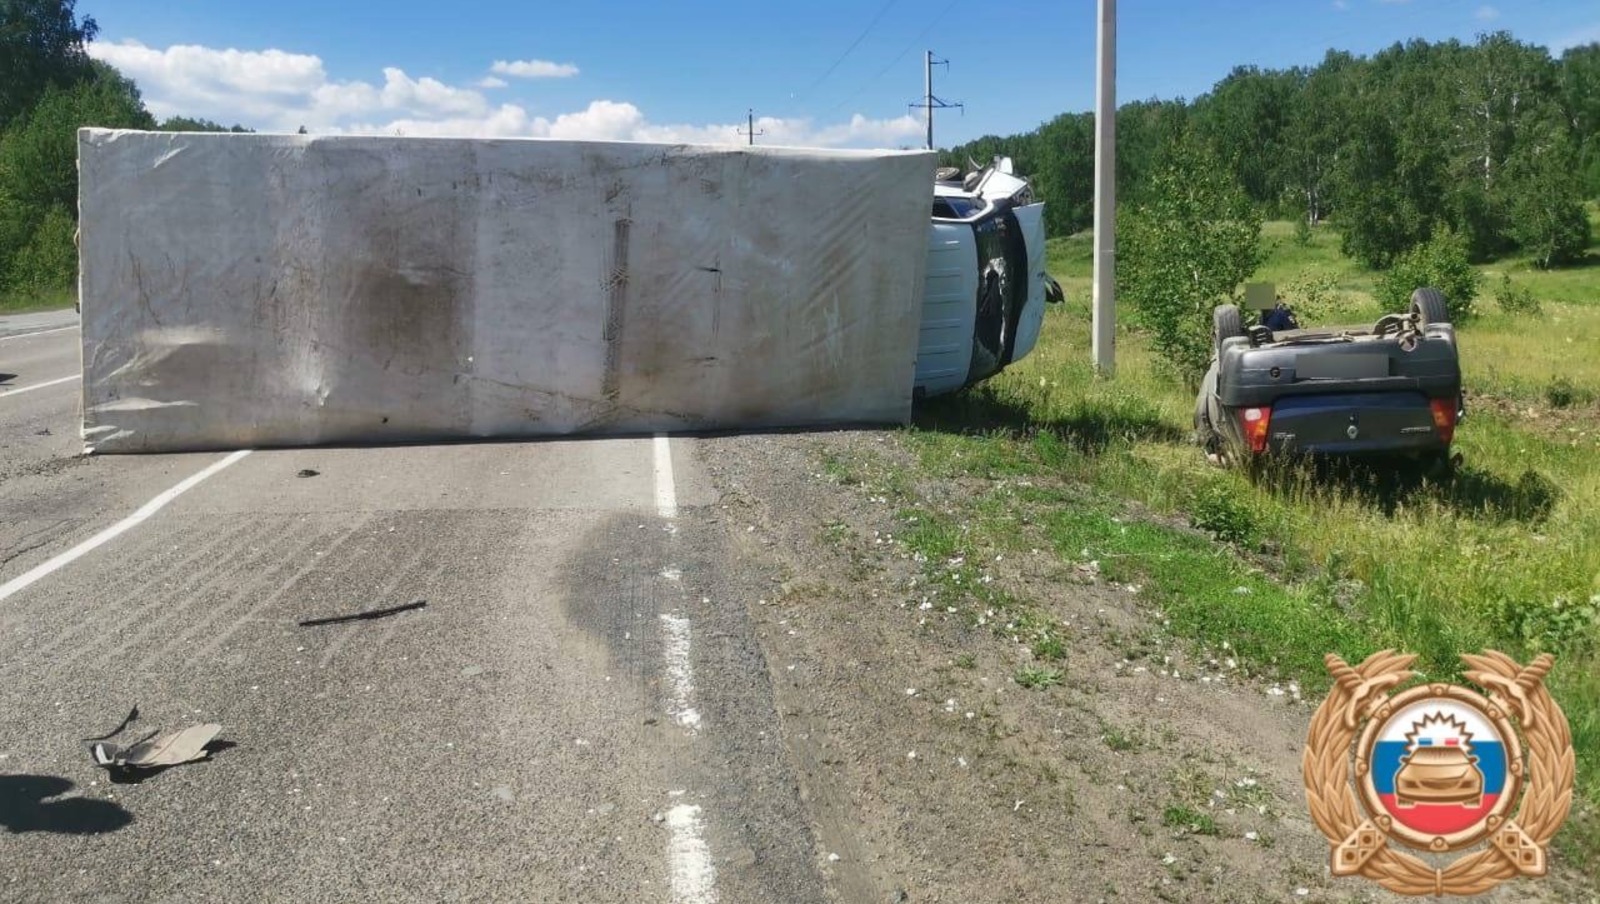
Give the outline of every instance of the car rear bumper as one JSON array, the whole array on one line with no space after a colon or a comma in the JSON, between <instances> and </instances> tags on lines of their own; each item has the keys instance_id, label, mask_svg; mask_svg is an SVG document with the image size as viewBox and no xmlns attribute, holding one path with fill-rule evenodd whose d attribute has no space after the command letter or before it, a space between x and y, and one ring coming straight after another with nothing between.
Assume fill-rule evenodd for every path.
<instances>
[{"instance_id":1,"label":"car rear bumper","mask_svg":"<svg viewBox=\"0 0 1600 904\"><path fill-rule=\"evenodd\" d=\"M1272 405L1267 450L1283 454L1310 454L1346 456L1420 454L1444 451L1451 445L1436 425L1428 396L1413 392L1334 394L1284 397Z\"/></svg>"}]
</instances>

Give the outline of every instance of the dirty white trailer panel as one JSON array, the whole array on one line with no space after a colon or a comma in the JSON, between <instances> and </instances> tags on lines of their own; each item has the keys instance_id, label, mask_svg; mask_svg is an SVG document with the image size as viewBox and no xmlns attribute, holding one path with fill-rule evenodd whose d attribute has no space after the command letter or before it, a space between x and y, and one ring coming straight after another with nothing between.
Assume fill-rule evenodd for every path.
<instances>
[{"instance_id":1,"label":"dirty white trailer panel","mask_svg":"<svg viewBox=\"0 0 1600 904\"><path fill-rule=\"evenodd\" d=\"M928 237L928 186L935 159L930 153L698 147L612 142L187 134L86 130L79 135L85 440L93 452L131 452L485 437L903 422L910 416Z\"/></svg>"}]
</instances>

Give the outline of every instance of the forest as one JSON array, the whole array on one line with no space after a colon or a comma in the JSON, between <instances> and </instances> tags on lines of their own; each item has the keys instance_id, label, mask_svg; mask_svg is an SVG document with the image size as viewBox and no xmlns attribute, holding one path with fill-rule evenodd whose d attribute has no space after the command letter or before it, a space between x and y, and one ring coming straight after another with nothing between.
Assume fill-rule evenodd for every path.
<instances>
[{"instance_id":1,"label":"forest","mask_svg":"<svg viewBox=\"0 0 1600 904\"><path fill-rule=\"evenodd\" d=\"M9 298L25 303L74 284L78 262L74 239L77 212L76 133L83 126L191 131L248 131L199 119L172 117L158 123L146 109L137 86L108 65L90 58L85 49L99 31L93 17L76 15L74 0L0 0L0 310Z\"/></svg>"},{"instance_id":2,"label":"forest","mask_svg":"<svg viewBox=\"0 0 1600 904\"><path fill-rule=\"evenodd\" d=\"M1572 263L1583 255L1590 238L1583 202L1600 196L1600 43L1574 47L1559 56L1500 31L1479 36L1475 43L1413 41L1396 44L1369 57L1330 49L1318 66L1275 70L1241 65L1196 99L1146 100L1123 104L1117 114L1118 206L1137 206L1166 181L1155 176L1175 165L1221 170L1268 218L1298 219L1311 228L1327 219L1338 225L1344 254L1380 270L1443 230L1458 236L1476 263L1519 252L1546 268ZM1064 236L1089 228L1092 218L1094 116L1089 113L1065 113L1024 134L986 137L943 151L943 163L959 166L1005 153L1044 195L1051 235Z\"/></svg>"}]
</instances>

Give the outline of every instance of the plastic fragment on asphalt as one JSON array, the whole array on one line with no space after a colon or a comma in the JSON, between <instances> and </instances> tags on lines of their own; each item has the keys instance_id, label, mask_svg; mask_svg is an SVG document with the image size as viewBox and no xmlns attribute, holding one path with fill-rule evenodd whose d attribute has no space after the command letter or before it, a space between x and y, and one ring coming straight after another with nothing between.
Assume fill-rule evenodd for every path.
<instances>
[{"instance_id":1,"label":"plastic fragment on asphalt","mask_svg":"<svg viewBox=\"0 0 1600 904\"><path fill-rule=\"evenodd\" d=\"M95 744L92 750L96 763L103 766L136 769L151 769L178 765L206 758L209 754L208 748L221 732L221 726L213 722L165 732L155 732L127 747L103 742Z\"/></svg>"}]
</instances>

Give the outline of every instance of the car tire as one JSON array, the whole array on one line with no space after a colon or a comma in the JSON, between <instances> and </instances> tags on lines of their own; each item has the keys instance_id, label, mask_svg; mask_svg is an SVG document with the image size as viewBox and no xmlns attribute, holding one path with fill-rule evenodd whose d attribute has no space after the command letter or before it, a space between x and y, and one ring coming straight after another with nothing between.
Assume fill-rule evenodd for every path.
<instances>
[{"instance_id":1,"label":"car tire","mask_svg":"<svg viewBox=\"0 0 1600 904\"><path fill-rule=\"evenodd\" d=\"M1216 306L1213 312L1213 335L1214 347L1219 357L1224 342L1228 339L1237 336L1242 337L1247 335L1242 320L1238 306L1231 304Z\"/></svg>"},{"instance_id":2,"label":"car tire","mask_svg":"<svg viewBox=\"0 0 1600 904\"><path fill-rule=\"evenodd\" d=\"M1416 290L1411 297L1411 313L1420 318L1420 326L1426 327L1431 324L1450 324L1450 318L1445 298L1439 290L1431 287L1424 287Z\"/></svg>"}]
</instances>

